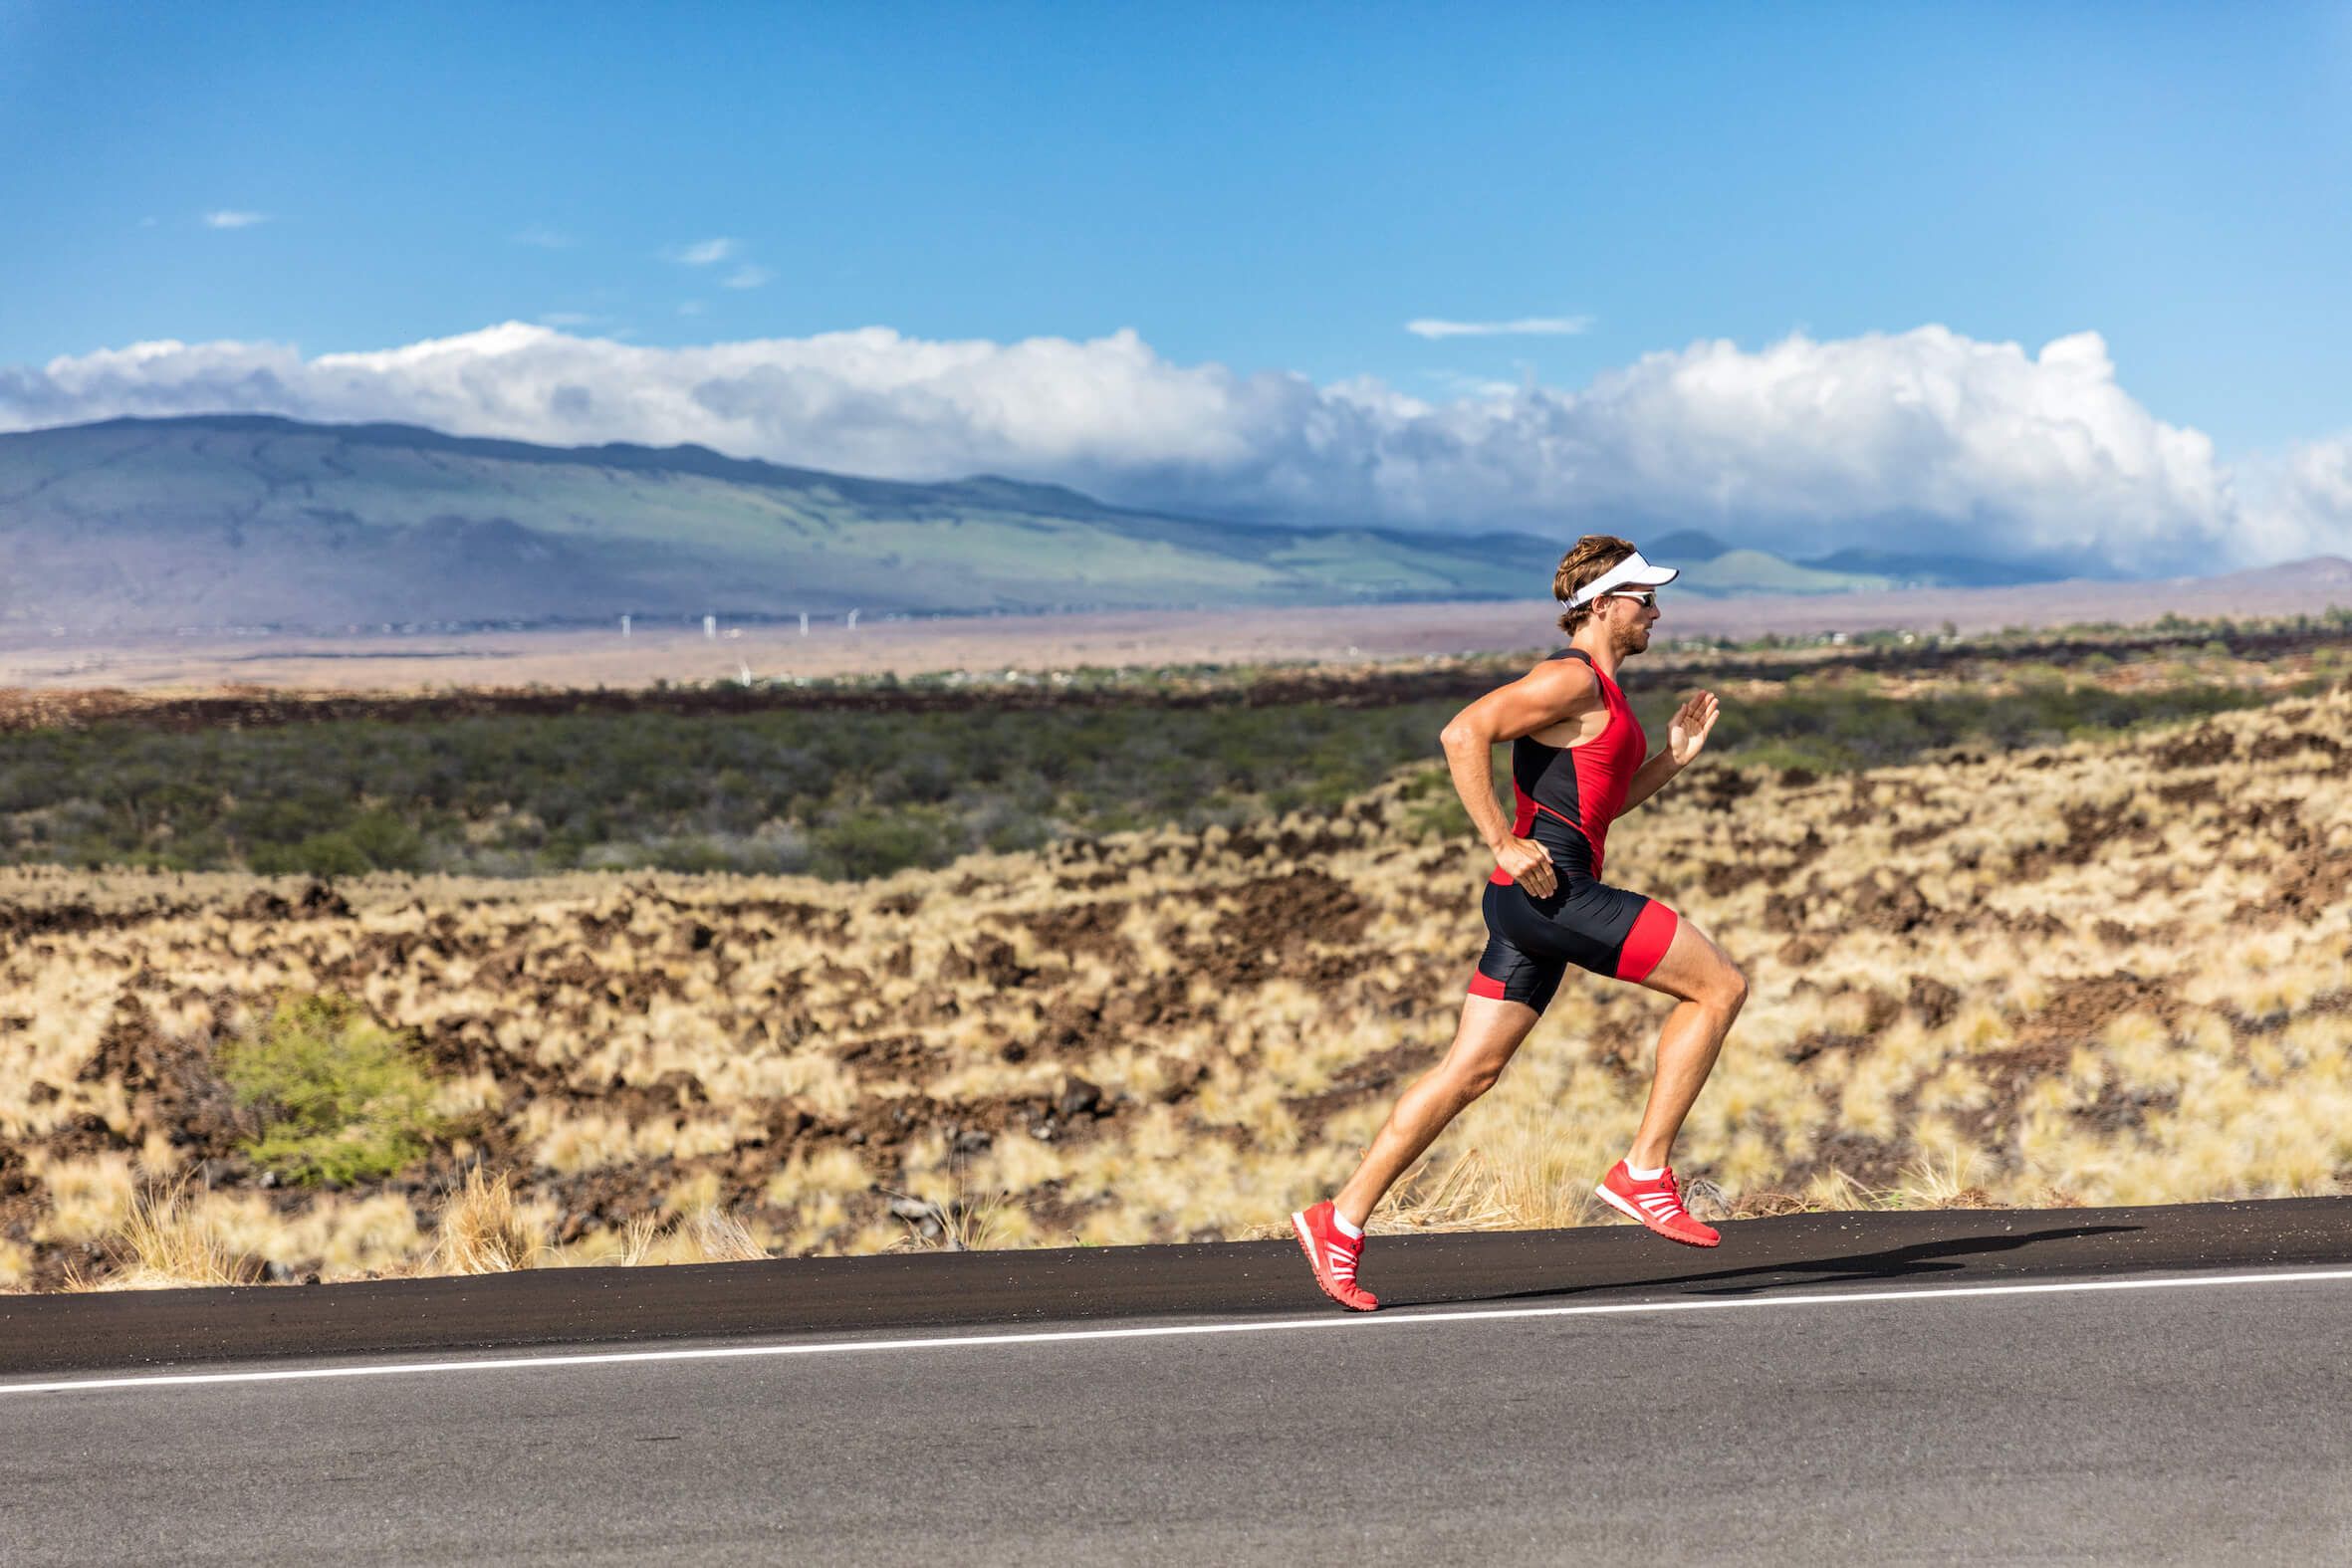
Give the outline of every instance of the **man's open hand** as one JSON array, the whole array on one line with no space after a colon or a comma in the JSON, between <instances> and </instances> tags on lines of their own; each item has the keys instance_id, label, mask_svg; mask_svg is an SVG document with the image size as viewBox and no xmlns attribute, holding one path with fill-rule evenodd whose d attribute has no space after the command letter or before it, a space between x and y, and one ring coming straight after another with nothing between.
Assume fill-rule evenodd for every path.
<instances>
[{"instance_id":1,"label":"man's open hand","mask_svg":"<svg viewBox=\"0 0 2352 1568\"><path fill-rule=\"evenodd\" d=\"M1699 756L1720 714L1719 702L1712 692L1702 690L1689 699L1674 715L1669 728L1669 748L1677 768L1687 766Z\"/></svg>"}]
</instances>

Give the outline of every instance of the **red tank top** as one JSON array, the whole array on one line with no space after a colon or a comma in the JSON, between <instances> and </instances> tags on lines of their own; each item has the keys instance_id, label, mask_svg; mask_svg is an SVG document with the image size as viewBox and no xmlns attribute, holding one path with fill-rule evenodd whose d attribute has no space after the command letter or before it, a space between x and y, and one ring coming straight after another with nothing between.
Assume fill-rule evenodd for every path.
<instances>
[{"instance_id":1,"label":"red tank top","mask_svg":"<svg viewBox=\"0 0 2352 1568\"><path fill-rule=\"evenodd\" d=\"M1544 843L1564 881L1573 876L1601 877L1608 826L1623 806L1633 778L1646 759L1646 736L1617 683L1593 667L1608 719L1598 736L1567 748L1552 747L1527 736L1514 741L1515 835ZM1580 650L1566 649L1551 658L1576 658L1592 667L1591 659ZM1498 868L1490 881L1508 886L1513 879Z\"/></svg>"}]
</instances>

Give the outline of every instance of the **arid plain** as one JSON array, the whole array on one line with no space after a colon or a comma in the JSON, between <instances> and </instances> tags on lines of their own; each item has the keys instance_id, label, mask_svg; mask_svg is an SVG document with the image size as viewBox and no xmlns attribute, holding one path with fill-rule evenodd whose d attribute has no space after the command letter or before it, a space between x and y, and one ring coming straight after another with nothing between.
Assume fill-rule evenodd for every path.
<instances>
[{"instance_id":1,"label":"arid plain","mask_svg":"<svg viewBox=\"0 0 2352 1568\"><path fill-rule=\"evenodd\" d=\"M1396 1089L1442 1051L1481 933L1476 897L1488 866L1434 763L1415 763L1341 804L1231 826L1083 836L863 882L643 872L491 879L382 875L333 881L25 867L0 874L7 1011L0 1019L0 1281L19 1290L966 1245L1103 1244L1264 1234L1345 1173ZM2011 751L1958 746L1907 765L1838 773L1713 756L1612 833L1610 863L1702 924L1750 968L1755 994L1676 1158L1702 1201L1734 1214L1884 1205L2136 1203L2352 1191L2352 790L2344 763L2352 701L2339 648L2263 663L2094 660L2086 681L2231 680L2254 707ZM1498 1090L1463 1120L1374 1229L1594 1223L1589 1187L1633 1128L1662 998L1575 976ZM272 1165L263 1142L288 1106L232 1085L235 1064L294 999L319 999L419 1075L404 1129L354 1120L327 1140L337 1149L413 1136L390 1169ZM1981 670L1872 682L1907 700L1966 685L1999 698ZM1726 703L1769 701L1769 682L1743 682Z\"/></svg>"},{"instance_id":2,"label":"arid plain","mask_svg":"<svg viewBox=\"0 0 2352 1568\"><path fill-rule=\"evenodd\" d=\"M627 638L615 627L447 631L352 626L342 634L147 635L92 641L65 628L0 627L0 689L188 692L247 686L329 692L458 690L486 687L626 688L652 684L928 674L1038 672L1067 668L1298 662L1337 667L1545 644L1557 605L1544 601L1395 603L1287 608L869 618L852 628L836 615L817 619L806 632L776 621L698 625L640 620ZM1828 630L1980 633L2088 623L2139 624L2169 613L2193 618L2312 615L2352 599L2352 561L2320 557L2294 564L2171 582L2076 580L2018 585L1860 591L1829 596L1759 593L1712 599L1686 596L1672 605L1661 631L1671 639L1809 637Z\"/></svg>"}]
</instances>

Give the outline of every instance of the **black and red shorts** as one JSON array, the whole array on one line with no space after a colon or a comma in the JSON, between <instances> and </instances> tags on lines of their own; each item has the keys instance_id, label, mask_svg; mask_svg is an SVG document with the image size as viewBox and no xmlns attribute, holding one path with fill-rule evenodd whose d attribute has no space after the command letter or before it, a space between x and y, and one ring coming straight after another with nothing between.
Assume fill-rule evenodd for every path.
<instances>
[{"instance_id":1,"label":"black and red shorts","mask_svg":"<svg viewBox=\"0 0 2352 1568\"><path fill-rule=\"evenodd\" d=\"M1510 883L1489 883L1482 907L1491 936L1468 986L1471 995L1525 1003L1539 1013L1548 1006L1569 964L1597 974L1638 983L1648 977L1667 952L1680 923L1673 909L1656 900L1585 877L1562 876L1560 888L1549 898L1537 899Z\"/></svg>"}]
</instances>

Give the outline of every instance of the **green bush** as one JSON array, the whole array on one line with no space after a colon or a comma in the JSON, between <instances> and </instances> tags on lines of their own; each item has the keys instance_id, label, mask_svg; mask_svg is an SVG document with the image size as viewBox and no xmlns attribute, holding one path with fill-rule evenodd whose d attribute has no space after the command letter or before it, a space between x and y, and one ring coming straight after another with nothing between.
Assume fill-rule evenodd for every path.
<instances>
[{"instance_id":1,"label":"green bush","mask_svg":"<svg viewBox=\"0 0 2352 1568\"><path fill-rule=\"evenodd\" d=\"M249 863L258 874L269 875L300 874L327 877L363 874L371 868L365 853L344 832L309 835L291 845L261 845L252 852Z\"/></svg>"},{"instance_id":2,"label":"green bush","mask_svg":"<svg viewBox=\"0 0 2352 1568\"><path fill-rule=\"evenodd\" d=\"M423 864L424 839L419 831L388 811L372 810L360 815L344 830L344 835L365 859L372 870L416 870Z\"/></svg>"},{"instance_id":3,"label":"green bush","mask_svg":"<svg viewBox=\"0 0 2352 1568\"><path fill-rule=\"evenodd\" d=\"M960 834L953 831L939 812L920 809L842 816L819 829L813 836L817 868L823 874L850 879L878 878L909 867L945 865L963 850Z\"/></svg>"},{"instance_id":4,"label":"green bush","mask_svg":"<svg viewBox=\"0 0 2352 1568\"><path fill-rule=\"evenodd\" d=\"M257 1164L295 1182L346 1185L388 1177L423 1156L440 1124L431 1109L434 1083L401 1037L375 1022L360 1005L342 996L285 994L258 1032L223 1051L219 1071L241 1104L261 1110L265 1129L243 1149Z\"/></svg>"}]
</instances>

